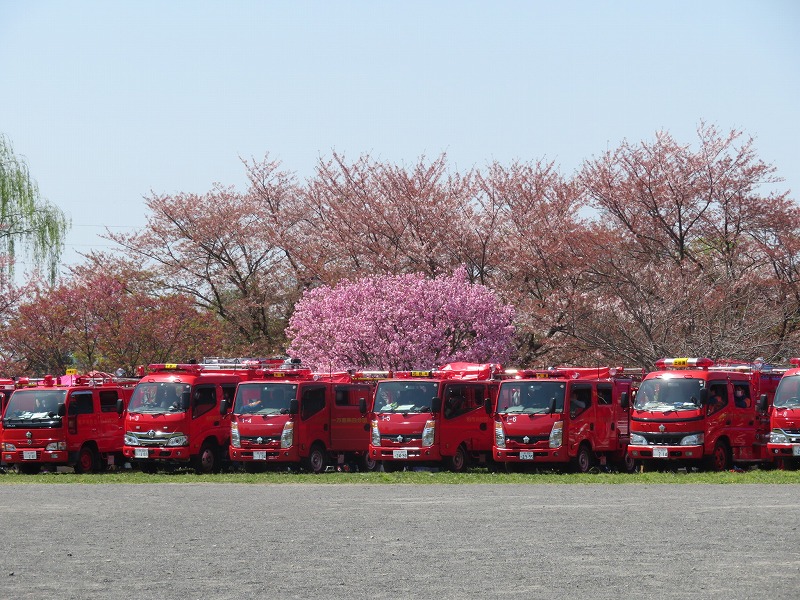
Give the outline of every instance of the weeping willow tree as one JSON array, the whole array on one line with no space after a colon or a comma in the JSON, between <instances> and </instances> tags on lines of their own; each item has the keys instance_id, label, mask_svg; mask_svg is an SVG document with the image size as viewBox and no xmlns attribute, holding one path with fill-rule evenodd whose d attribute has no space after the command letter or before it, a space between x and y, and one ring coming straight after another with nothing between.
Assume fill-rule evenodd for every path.
<instances>
[{"instance_id":1,"label":"weeping willow tree","mask_svg":"<svg viewBox=\"0 0 800 600\"><path fill-rule=\"evenodd\" d=\"M15 255L20 248L26 251L37 267L42 267L48 274L51 281L55 280L60 257L63 249L64 239L70 223L60 209L52 205L40 196L38 187L32 179L26 162L14 154L12 146L5 136L0 133L0 257L7 257L0 263L0 267L8 276L13 273Z\"/></svg>"}]
</instances>

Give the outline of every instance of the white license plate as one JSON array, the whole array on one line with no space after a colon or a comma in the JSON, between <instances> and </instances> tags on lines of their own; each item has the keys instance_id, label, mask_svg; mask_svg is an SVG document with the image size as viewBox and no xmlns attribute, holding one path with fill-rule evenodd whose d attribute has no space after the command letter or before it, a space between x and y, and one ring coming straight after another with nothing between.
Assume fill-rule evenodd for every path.
<instances>
[{"instance_id":1,"label":"white license plate","mask_svg":"<svg viewBox=\"0 0 800 600\"><path fill-rule=\"evenodd\" d=\"M137 458L148 458L149 456L149 449L147 448L135 448L134 451L134 457Z\"/></svg>"},{"instance_id":2,"label":"white license plate","mask_svg":"<svg viewBox=\"0 0 800 600\"><path fill-rule=\"evenodd\" d=\"M534 453L531 451L520 451L519 456L520 460L534 460Z\"/></svg>"},{"instance_id":3,"label":"white license plate","mask_svg":"<svg viewBox=\"0 0 800 600\"><path fill-rule=\"evenodd\" d=\"M407 450L393 450L393 458L396 459L406 459L408 458L408 454Z\"/></svg>"},{"instance_id":4,"label":"white license plate","mask_svg":"<svg viewBox=\"0 0 800 600\"><path fill-rule=\"evenodd\" d=\"M793 456L800 456L800 444L796 444L792 446L792 452Z\"/></svg>"},{"instance_id":5,"label":"white license plate","mask_svg":"<svg viewBox=\"0 0 800 600\"><path fill-rule=\"evenodd\" d=\"M35 451L23 451L23 460L36 460L37 456L37 452Z\"/></svg>"},{"instance_id":6,"label":"white license plate","mask_svg":"<svg viewBox=\"0 0 800 600\"><path fill-rule=\"evenodd\" d=\"M668 458L669 455L668 448L661 448L655 447L657 448L653 448L653 457L656 458Z\"/></svg>"},{"instance_id":7,"label":"white license plate","mask_svg":"<svg viewBox=\"0 0 800 600\"><path fill-rule=\"evenodd\" d=\"M266 451L254 451L253 454L253 460L266 460L267 456L266 455Z\"/></svg>"}]
</instances>

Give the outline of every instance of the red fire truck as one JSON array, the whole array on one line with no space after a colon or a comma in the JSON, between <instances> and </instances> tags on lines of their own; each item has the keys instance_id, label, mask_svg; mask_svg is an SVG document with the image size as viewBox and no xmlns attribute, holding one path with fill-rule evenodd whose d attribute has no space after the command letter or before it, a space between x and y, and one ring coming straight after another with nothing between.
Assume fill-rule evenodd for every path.
<instances>
[{"instance_id":1,"label":"red fire truck","mask_svg":"<svg viewBox=\"0 0 800 600\"><path fill-rule=\"evenodd\" d=\"M135 388L126 414L123 455L145 472L154 472L161 466L169 467L191 465L198 473L210 473L219 471L228 449L230 433L230 415L220 413L220 405L224 398L232 399L239 381L253 378L258 368L264 366L265 361L261 359L207 359L199 364L152 364Z\"/></svg>"},{"instance_id":2,"label":"red fire truck","mask_svg":"<svg viewBox=\"0 0 800 600\"><path fill-rule=\"evenodd\" d=\"M123 437L124 411L133 390L134 380L125 380L106 373L92 372L86 375L69 375L57 378L49 375L39 380L19 379L17 385L22 386L11 394L3 413L2 457L6 463L17 466L22 473L37 474L43 466L72 466L77 473L97 472L117 463L121 458Z\"/></svg>"},{"instance_id":3,"label":"red fire truck","mask_svg":"<svg viewBox=\"0 0 800 600\"><path fill-rule=\"evenodd\" d=\"M494 364L478 364L458 362L446 365L438 370L397 372L378 382L371 421L369 452L371 457L382 464L385 471L391 471L414 465L439 465L456 472L464 471L475 459L485 464L491 460L493 429L493 403L497 396L502 367Z\"/></svg>"},{"instance_id":4,"label":"red fire truck","mask_svg":"<svg viewBox=\"0 0 800 600\"><path fill-rule=\"evenodd\" d=\"M665 358L656 362L656 370L647 374L637 391L631 411L631 434L628 452L638 464L651 466L696 467L719 471L731 469L732 463L754 464L772 461L767 446L769 435L769 418L767 413L782 373L767 366L733 361L721 361L717 364L709 358Z\"/></svg>"},{"instance_id":5,"label":"red fire truck","mask_svg":"<svg viewBox=\"0 0 800 600\"><path fill-rule=\"evenodd\" d=\"M242 463L246 470L253 472L272 466L291 466L299 464L305 469L314 473L322 472L327 468L373 470L376 466L367 453L369 438L368 408L371 404L375 386L373 378L363 373L313 373L296 359L288 361L277 368L260 371L256 380L241 382L237 388L230 424L230 459ZM227 408L224 402L220 412L225 412Z\"/></svg>"},{"instance_id":6,"label":"red fire truck","mask_svg":"<svg viewBox=\"0 0 800 600\"><path fill-rule=\"evenodd\" d=\"M793 358L789 361L795 368L787 370L783 376L776 391L770 417L770 435L768 445L769 453L778 461L778 465L783 468L797 468L800 464L800 367L800 358Z\"/></svg>"},{"instance_id":7,"label":"red fire truck","mask_svg":"<svg viewBox=\"0 0 800 600\"><path fill-rule=\"evenodd\" d=\"M643 376L642 370L605 367L594 368L572 367L558 367L545 370L522 370L515 373L515 379L501 382L495 415L493 457L496 462L505 464L507 468L544 465L549 467L570 464L578 472L588 472L597 464L604 467L614 465L629 472L633 471L634 463L626 454L629 437L629 404L632 388Z\"/></svg>"}]
</instances>

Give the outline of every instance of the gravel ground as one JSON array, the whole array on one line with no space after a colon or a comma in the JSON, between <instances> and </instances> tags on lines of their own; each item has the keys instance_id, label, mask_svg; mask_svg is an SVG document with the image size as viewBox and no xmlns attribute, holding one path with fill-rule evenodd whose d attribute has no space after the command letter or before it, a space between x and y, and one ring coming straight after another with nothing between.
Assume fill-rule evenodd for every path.
<instances>
[{"instance_id":1,"label":"gravel ground","mask_svg":"<svg viewBox=\"0 0 800 600\"><path fill-rule=\"evenodd\" d=\"M233 598L493 598L800 598L800 547L797 543L800 485L356 485L302 484L252 485L199 483L136 485L25 484L0 486L0 598L106 598L111 600Z\"/></svg>"}]
</instances>

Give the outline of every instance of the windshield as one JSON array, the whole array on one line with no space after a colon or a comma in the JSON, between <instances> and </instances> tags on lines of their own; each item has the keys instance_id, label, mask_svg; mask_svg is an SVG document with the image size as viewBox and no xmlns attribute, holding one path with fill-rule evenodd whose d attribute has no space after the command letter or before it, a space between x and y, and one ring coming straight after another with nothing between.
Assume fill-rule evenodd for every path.
<instances>
[{"instance_id":1,"label":"windshield","mask_svg":"<svg viewBox=\"0 0 800 600\"><path fill-rule=\"evenodd\" d=\"M541 380L543 381L525 381L505 382L501 384L498 400L498 413L511 413L544 414L550 412L551 404L555 399L555 413L563 412L566 382Z\"/></svg>"},{"instance_id":2,"label":"windshield","mask_svg":"<svg viewBox=\"0 0 800 600\"><path fill-rule=\"evenodd\" d=\"M700 407L700 393L705 383L702 379L690 378L657 378L643 381L637 392L634 404L634 409L657 412L665 412L683 410L692 410Z\"/></svg>"},{"instance_id":3,"label":"windshield","mask_svg":"<svg viewBox=\"0 0 800 600\"><path fill-rule=\"evenodd\" d=\"M13 393L8 403L5 413L5 418L10 419L39 420L49 420L58 416L59 405L65 403L66 390L41 390L32 389L28 390L18 390Z\"/></svg>"},{"instance_id":4,"label":"windshield","mask_svg":"<svg viewBox=\"0 0 800 600\"><path fill-rule=\"evenodd\" d=\"M233 412L237 414L259 414L263 415L278 414L288 414L290 402L297 397L298 385L285 383L242 383L237 388Z\"/></svg>"},{"instance_id":5,"label":"windshield","mask_svg":"<svg viewBox=\"0 0 800 600\"><path fill-rule=\"evenodd\" d=\"M800 374L795 376L783 377L780 381L774 399L774 407L779 409L792 408L796 408L800 407Z\"/></svg>"},{"instance_id":6,"label":"windshield","mask_svg":"<svg viewBox=\"0 0 800 600\"><path fill-rule=\"evenodd\" d=\"M141 382L136 385L128 407L128 412L146 413L185 412L189 406L191 386L187 384L167 382Z\"/></svg>"},{"instance_id":7,"label":"windshield","mask_svg":"<svg viewBox=\"0 0 800 600\"><path fill-rule=\"evenodd\" d=\"M404 413L431 412L432 399L438 395L438 382L429 381L425 382L396 381L378 382L375 404L375 413L389 413L393 412Z\"/></svg>"}]
</instances>

